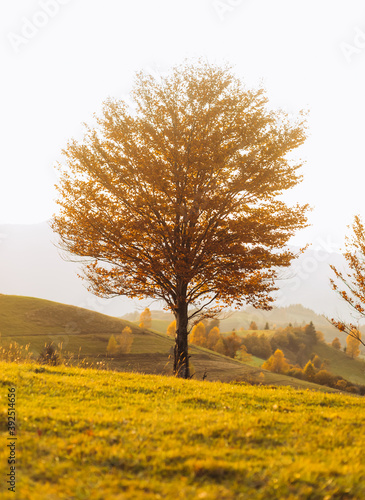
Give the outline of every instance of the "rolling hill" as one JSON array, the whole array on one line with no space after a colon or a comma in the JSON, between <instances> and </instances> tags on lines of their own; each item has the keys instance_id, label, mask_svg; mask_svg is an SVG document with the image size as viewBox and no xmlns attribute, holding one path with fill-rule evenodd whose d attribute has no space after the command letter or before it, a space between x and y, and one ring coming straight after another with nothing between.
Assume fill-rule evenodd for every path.
<instances>
[{"instance_id":1,"label":"rolling hill","mask_svg":"<svg viewBox=\"0 0 365 500\"><path fill-rule=\"evenodd\" d=\"M122 319L110 317L102 314L76 307L35 298L4 295L0 295L0 328L2 345L7 346L14 340L23 345L30 344L30 349L37 358L47 342L62 343L64 352L84 356L91 360L106 360L109 368L114 370L168 375L172 373L172 356L174 340L159 332L140 328L134 324ZM190 346L191 362L194 368L196 379L202 379L204 375L207 380L227 382L235 380L244 380L256 383L274 385L286 385L298 388L310 388L328 392L333 390L304 381L263 370L254 363L250 365L202 348ZM131 353L106 359L106 349L110 335L120 333L125 326L131 326L134 340Z\"/></svg>"}]
</instances>

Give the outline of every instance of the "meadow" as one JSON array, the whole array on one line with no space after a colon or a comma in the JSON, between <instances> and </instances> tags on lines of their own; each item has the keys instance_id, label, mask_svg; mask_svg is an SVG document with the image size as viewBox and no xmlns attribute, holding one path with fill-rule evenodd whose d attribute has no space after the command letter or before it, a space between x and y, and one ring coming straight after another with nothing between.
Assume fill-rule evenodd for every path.
<instances>
[{"instance_id":1,"label":"meadow","mask_svg":"<svg viewBox=\"0 0 365 500\"><path fill-rule=\"evenodd\" d=\"M164 498L187 499L361 499L365 497L365 464L363 457L365 442L365 399L355 395L333 394L282 387L271 387L176 379L171 377L109 372L89 369L56 367L1 362L1 442L0 459L3 471L7 466L7 452L6 404L8 387L16 387L17 440L16 445L16 494L7 491L2 481L1 498L29 500L150 499Z\"/></svg>"}]
</instances>

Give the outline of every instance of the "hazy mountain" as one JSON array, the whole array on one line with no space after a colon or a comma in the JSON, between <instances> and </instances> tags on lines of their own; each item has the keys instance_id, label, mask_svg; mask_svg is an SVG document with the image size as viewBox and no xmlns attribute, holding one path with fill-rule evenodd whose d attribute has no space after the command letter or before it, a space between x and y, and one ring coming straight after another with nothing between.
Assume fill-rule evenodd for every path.
<instances>
[{"instance_id":1,"label":"hazy mountain","mask_svg":"<svg viewBox=\"0 0 365 500\"><path fill-rule=\"evenodd\" d=\"M87 291L82 280L76 276L80 270L79 265L62 259L59 251L54 244L58 240L46 222L34 225L0 225L0 293L38 297L87 308L111 315L121 316L138 308L144 307L144 303L123 298L102 300L94 296ZM287 306L291 304L301 304L319 314L325 314L329 316L348 316L348 309L330 288L329 277L332 273L329 267L330 262L340 268L345 268L343 256L324 248L314 250L308 250L293 263L290 269L281 272L278 283L280 290L277 296L277 306Z\"/></svg>"}]
</instances>

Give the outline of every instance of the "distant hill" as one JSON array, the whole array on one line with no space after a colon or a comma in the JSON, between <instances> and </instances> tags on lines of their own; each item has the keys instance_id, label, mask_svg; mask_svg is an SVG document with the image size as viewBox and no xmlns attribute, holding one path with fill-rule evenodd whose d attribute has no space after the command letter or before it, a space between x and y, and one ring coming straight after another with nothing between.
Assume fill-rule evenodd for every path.
<instances>
[{"instance_id":1,"label":"distant hill","mask_svg":"<svg viewBox=\"0 0 365 500\"><path fill-rule=\"evenodd\" d=\"M299 304L291 305L290 306L275 308L270 311L264 311L249 307L242 311L233 312L227 314L228 318L221 320L221 331L231 331L233 328L237 330L240 328L249 329L249 326L252 321L256 322L259 329L263 329L267 322L270 329L286 327L290 323L294 326L304 326L312 321L316 328L323 333L327 342L332 341L334 337L341 336L340 332L329 323L324 316L316 313L314 311Z\"/></svg>"},{"instance_id":2,"label":"distant hill","mask_svg":"<svg viewBox=\"0 0 365 500\"><path fill-rule=\"evenodd\" d=\"M343 352L323 343L318 343L313 350L320 358L322 361L326 361L329 371L335 375L338 375L353 383L358 384L365 385L365 362L359 359L352 359ZM345 341L343 341L341 345L345 345Z\"/></svg>"},{"instance_id":3,"label":"distant hill","mask_svg":"<svg viewBox=\"0 0 365 500\"><path fill-rule=\"evenodd\" d=\"M323 333L327 342L331 342L336 337L341 337L341 333L328 322L324 316L316 313L312 310L299 304L282 307L274 308L270 311L263 311L250 307L237 311L227 311L222 313L220 321L220 329L222 333L231 331L234 329L239 330L240 328L249 329L251 322L255 321L259 330L264 328L267 322L270 329L285 327L290 323L294 326L304 326L312 321L317 329ZM160 311L152 310L152 328L162 333L166 333L167 328L170 323L174 319L171 313ZM139 314L135 312L124 315L123 319L131 321L138 325Z\"/></svg>"}]
</instances>

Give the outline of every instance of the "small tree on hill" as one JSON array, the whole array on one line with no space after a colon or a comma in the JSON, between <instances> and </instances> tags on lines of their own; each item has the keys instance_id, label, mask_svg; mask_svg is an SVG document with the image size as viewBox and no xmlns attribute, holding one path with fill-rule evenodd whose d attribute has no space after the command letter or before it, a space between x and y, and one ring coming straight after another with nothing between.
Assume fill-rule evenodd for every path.
<instances>
[{"instance_id":1,"label":"small tree on hill","mask_svg":"<svg viewBox=\"0 0 365 500\"><path fill-rule=\"evenodd\" d=\"M284 374L289 371L290 366L286 359L285 358L283 351L279 349L277 349L273 355L262 365L262 368L271 371L275 373L280 373Z\"/></svg>"},{"instance_id":2,"label":"small tree on hill","mask_svg":"<svg viewBox=\"0 0 365 500\"><path fill-rule=\"evenodd\" d=\"M316 373L317 371L315 367L312 362L312 361L309 360L303 369L303 371L305 378L309 381L313 381Z\"/></svg>"},{"instance_id":3,"label":"small tree on hill","mask_svg":"<svg viewBox=\"0 0 365 500\"><path fill-rule=\"evenodd\" d=\"M141 313L140 318L140 322L139 324L140 328L147 328L147 329L151 327L152 320L151 313L149 308L145 308L145 310Z\"/></svg>"},{"instance_id":4,"label":"small tree on hill","mask_svg":"<svg viewBox=\"0 0 365 500\"><path fill-rule=\"evenodd\" d=\"M206 347L207 338L205 324L204 326L203 322L199 322L193 327L189 337L189 341L193 344L197 346Z\"/></svg>"},{"instance_id":5,"label":"small tree on hill","mask_svg":"<svg viewBox=\"0 0 365 500\"><path fill-rule=\"evenodd\" d=\"M236 333L233 331L230 335L225 338L224 341L226 352L225 354L229 357L234 358L236 355L242 344L240 337L238 337Z\"/></svg>"},{"instance_id":6,"label":"small tree on hill","mask_svg":"<svg viewBox=\"0 0 365 500\"><path fill-rule=\"evenodd\" d=\"M348 335L346 341L346 354L352 358L356 358L359 356L360 352L361 334L359 330L353 328L352 335Z\"/></svg>"},{"instance_id":7,"label":"small tree on hill","mask_svg":"<svg viewBox=\"0 0 365 500\"><path fill-rule=\"evenodd\" d=\"M331 344L332 346L333 347L338 350L341 350L341 344L338 338L339 337L335 337L332 342Z\"/></svg>"},{"instance_id":8,"label":"small tree on hill","mask_svg":"<svg viewBox=\"0 0 365 500\"><path fill-rule=\"evenodd\" d=\"M310 343L314 344L317 343L318 337L317 339L317 334L316 330L312 321L305 327L305 334L310 341Z\"/></svg>"},{"instance_id":9,"label":"small tree on hill","mask_svg":"<svg viewBox=\"0 0 365 500\"><path fill-rule=\"evenodd\" d=\"M120 353L127 354L131 352L131 350L134 338L133 337L132 331L130 327L126 326L122 331L121 335L118 336L117 341L117 352Z\"/></svg>"},{"instance_id":10,"label":"small tree on hill","mask_svg":"<svg viewBox=\"0 0 365 500\"><path fill-rule=\"evenodd\" d=\"M249 329L252 330L258 330L258 329L257 325L255 321L251 321Z\"/></svg>"},{"instance_id":11,"label":"small tree on hill","mask_svg":"<svg viewBox=\"0 0 365 500\"><path fill-rule=\"evenodd\" d=\"M237 358L244 362L247 362L251 360L252 356L252 355L248 353L246 348L245 345L242 344L237 354Z\"/></svg>"},{"instance_id":12,"label":"small tree on hill","mask_svg":"<svg viewBox=\"0 0 365 500\"><path fill-rule=\"evenodd\" d=\"M225 354L226 351L224 342L222 337L221 335L215 346L214 347L214 351L220 354L226 355Z\"/></svg>"},{"instance_id":13,"label":"small tree on hill","mask_svg":"<svg viewBox=\"0 0 365 500\"><path fill-rule=\"evenodd\" d=\"M267 321L264 328L265 330L269 330L269 324Z\"/></svg>"},{"instance_id":14,"label":"small tree on hill","mask_svg":"<svg viewBox=\"0 0 365 500\"><path fill-rule=\"evenodd\" d=\"M311 361L312 361L313 364L315 368L320 369L322 365L323 364L321 359L320 359L318 355L314 355Z\"/></svg>"},{"instance_id":15,"label":"small tree on hill","mask_svg":"<svg viewBox=\"0 0 365 500\"><path fill-rule=\"evenodd\" d=\"M167 332L166 332L169 337L175 338L176 332L176 319L169 324L167 328Z\"/></svg>"},{"instance_id":16,"label":"small tree on hill","mask_svg":"<svg viewBox=\"0 0 365 500\"><path fill-rule=\"evenodd\" d=\"M117 343L113 333L109 339L107 347L107 355L110 355L108 356L115 354L117 351Z\"/></svg>"},{"instance_id":17,"label":"small tree on hill","mask_svg":"<svg viewBox=\"0 0 365 500\"><path fill-rule=\"evenodd\" d=\"M209 331L207 338L206 345L208 349L214 350L214 347L217 343L220 337L220 332L218 327L216 326Z\"/></svg>"}]
</instances>

